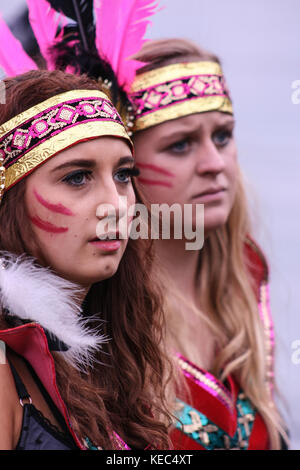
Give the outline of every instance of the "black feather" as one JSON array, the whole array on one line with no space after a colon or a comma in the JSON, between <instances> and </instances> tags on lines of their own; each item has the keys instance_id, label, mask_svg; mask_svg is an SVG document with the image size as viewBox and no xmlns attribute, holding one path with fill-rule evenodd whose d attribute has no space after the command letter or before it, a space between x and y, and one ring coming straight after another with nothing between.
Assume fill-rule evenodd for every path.
<instances>
[{"instance_id":1,"label":"black feather","mask_svg":"<svg viewBox=\"0 0 300 470\"><path fill-rule=\"evenodd\" d=\"M95 43L95 29L93 13L93 0L46 0L56 11L61 12L67 17L74 21L74 24L69 24L65 26L62 32L61 39L54 44L50 49L55 65L57 69L66 70L67 66L71 66L77 74L86 74L91 78L98 80L99 79L111 81L111 98L116 107L117 105L120 111L130 105L126 92L120 87L116 76L110 64L99 56Z\"/></svg>"},{"instance_id":2,"label":"black feather","mask_svg":"<svg viewBox=\"0 0 300 470\"><path fill-rule=\"evenodd\" d=\"M88 51L89 49L93 47L95 39L95 30L93 12L93 0L47 0L48 2L56 11L61 12L67 17L75 22L75 28L77 28L78 34L83 45L84 50Z\"/></svg>"}]
</instances>

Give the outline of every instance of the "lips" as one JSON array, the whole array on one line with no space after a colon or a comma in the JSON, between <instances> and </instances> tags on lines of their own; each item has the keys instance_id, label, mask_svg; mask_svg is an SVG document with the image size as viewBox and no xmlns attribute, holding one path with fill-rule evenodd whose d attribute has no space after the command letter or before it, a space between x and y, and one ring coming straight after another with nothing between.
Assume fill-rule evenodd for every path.
<instances>
[{"instance_id":1,"label":"lips","mask_svg":"<svg viewBox=\"0 0 300 470\"><path fill-rule=\"evenodd\" d=\"M226 188L222 187L211 187L206 190L201 192L202 193L196 194L197 195L193 196L193 199L196 198L202 197L208 195L212 195L220 193L226 190Z\"/></svg>"},{"instance_id":2,"label":"lips","mask_svg":"<svg viewBox=\"0 0 300 470\"><path fill-rule=\"evenodd\" d=\"M94 249L100 250L100 252L109 253L117 253L121 246L121 241L116 239L108 239L104 240L96 239L93 241L89 242Z\"/></svg>"}]
</instances>

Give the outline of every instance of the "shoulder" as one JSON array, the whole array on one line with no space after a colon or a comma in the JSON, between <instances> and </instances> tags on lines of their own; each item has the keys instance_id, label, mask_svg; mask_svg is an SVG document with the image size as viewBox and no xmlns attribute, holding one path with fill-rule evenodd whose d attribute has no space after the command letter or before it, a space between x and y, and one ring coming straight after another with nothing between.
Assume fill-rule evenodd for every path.
<instances>
[{"instance_id":1,"label":"shoulder","mask_svg":"<svg viewBox=\"0 0 300 470\"><path fill-rule=\"evenodd\" d=\"M268 283L269 279L269 269L267 261L265 256L262 250L256 242L248 235L244 243L244 248L246 264L249 270L249 272L254 282L256 289L259 289L262 283Z\"/></svg>"},{"instance_id":2,"label":"shoulder","mask_svg":"<svg viewBox=\"0 0 300 470\"><path fill-rule=\"evenodd\" d=\"M14 439L16 419L17 418L16 414L18 398L15 386L10 367L8 362L2 360L0 364L0 450L9 450L14 448Z\"/></svg>"}]
</instances>

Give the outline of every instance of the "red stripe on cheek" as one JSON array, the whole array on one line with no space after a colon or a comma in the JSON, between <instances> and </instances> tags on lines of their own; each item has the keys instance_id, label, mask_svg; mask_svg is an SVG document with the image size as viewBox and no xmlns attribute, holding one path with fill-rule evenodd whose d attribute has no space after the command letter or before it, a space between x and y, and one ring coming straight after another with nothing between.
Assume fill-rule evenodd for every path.
<instances>
[{"instance_id":1,"label":"red stripe on cheek","mask_svg":"<svg viewBox=\"0 0 300 470\"><path fill-rule=\"evenodd\" d=\"M167 187L172 188L173 186L174 185L170 183L165 181L153 180L143 178L139 177L138 180L140 183L148 185L158 185Z\"/></svg>"},{"instance_id":2,"label":"red stripe on cheek","mask_svg":"<svg viewBox=\"0 0 300 470\"><path fill-rule=\"evenodd\" d=\"M30 216L30 219L33 224L39 228L49 233L57 233L55 234L67 232L69 229L66 227L59 227L52 224L46 221L44 221L37 216Z\"/></svg>"},{"instance_id":3,"label":"red stripe on cheek","mask_svg":"<svg viewBox=\"0 0 300 470\"><path fill-rule=\"evenodd\" d=\"M175 175L167 170L158 166L153 164L137 163L136 165L137 167L151 170L155 172L163 174L167 176L174 177Z\"/></svg>"},{"instance_id":4,"label":"red stripe on cheek","mask_svg":"<svg viewBox=\"0 0 300 470\"><path fill-rule=\"evenodd\" d=\"M39 203L48 209L53 212L58 213L69 216L73 216L74 215L71 210L59 203L60 204L53 204L47 201L35 190L34 189L34 194Z\"/></svg>"}]
</instances>

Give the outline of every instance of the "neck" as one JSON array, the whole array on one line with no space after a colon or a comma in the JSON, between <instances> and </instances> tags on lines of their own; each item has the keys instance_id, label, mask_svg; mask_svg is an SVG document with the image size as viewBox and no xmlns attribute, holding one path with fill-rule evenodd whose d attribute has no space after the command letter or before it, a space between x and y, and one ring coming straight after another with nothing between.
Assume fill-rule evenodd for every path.
<instances>
[{"instance_id":1,"label":"neck","mask_svg":"<svg viewBox=\"0 0 300 470\"><path fill-rule=\"evenodd\" d=\"M195 301L196 301L196 289L195 283L199 254L199 250L186 250L185 246L186 240L181 240L172 239L170 240L158 240L155 245L157 257L157 262L160 266L164 266L165 271L175 284L175 287L179 288L181 292L184 292L186 296Z\"/></svg>"},{"instance_id":2,"label":"neck","mask_svg":"<svg viewBox=\"0 0 300 470\"><path fill-rule=\"evenodd\" d=\"M79 305L82 305L91 287L91 285L88 286L84 285L79 285L80 289L80 292L78 294L78 299Z\"/></svg>"},{"instance_id":3,"label":"neck","mask_svg":"<svg viewBox=\"0 0 300 470\"><path fill-rule=\"evenodd\" d=\"M173 288L177 291L179 295L174 297L171 292L170 302L166 311L167 327L167 331L171 333L167 339L172 350L176 350L199 366L206 370L210 370L214 364L215 348L215 340L209 325L206 320L206 316L201 306L201 300L199 297L199 281L196 282L197 269L199 261L200 254L199 250L191 251L185 249L185 240L158 240L155 245L157 258L157 265L164 267L170 283L173 283ZM202 337L199 343L199 333Z\"/></svg>"}]
</instances>

